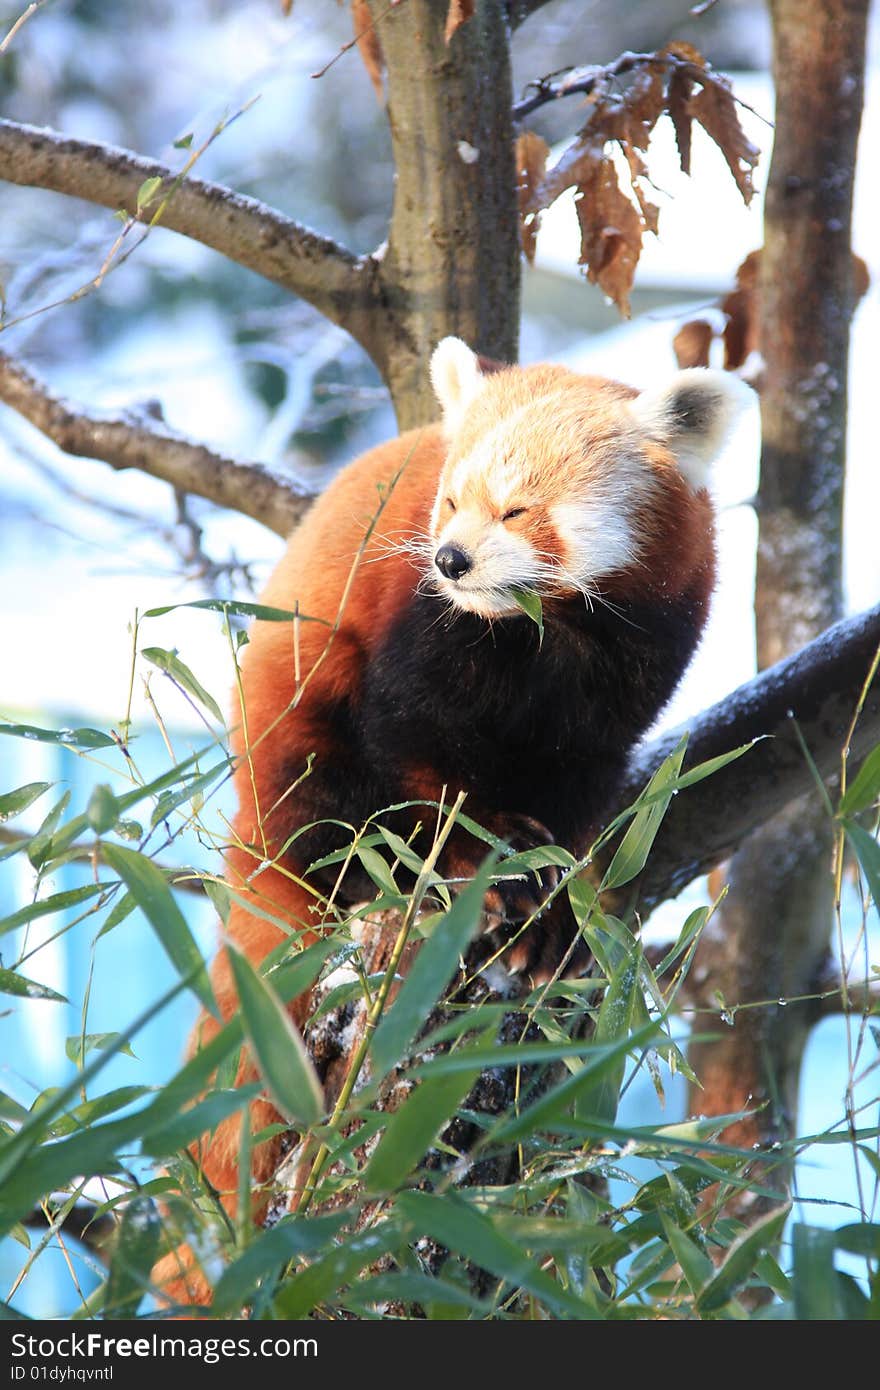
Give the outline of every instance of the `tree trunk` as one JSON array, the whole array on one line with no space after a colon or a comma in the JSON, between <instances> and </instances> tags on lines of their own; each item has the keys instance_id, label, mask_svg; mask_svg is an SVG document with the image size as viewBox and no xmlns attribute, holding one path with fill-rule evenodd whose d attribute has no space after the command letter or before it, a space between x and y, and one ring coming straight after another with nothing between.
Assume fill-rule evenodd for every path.
<instances>
[{"instance_id":1,"label":"tree trunk","mask_svg":"<svg viewBox=\"0 0 880 1390\"><path fill-rule=\"evenodd\" d=\"M385 0L370 0L388 72L388 111L397 176L387 249L377 260L379 313L387 316L387 328L372 339L382 344L380 368L389 385L401 430L435 419L438 410L427 375L427 362L436 343L450 333L461 337L477 352L509 363L517 359L520 258L513 135L509 35L502 0L478 0L473 18L461 26L446 46L444 35L449 0L412 0L389 11Z\"/></svg>"},{"instance_id":2,"label":"tree trunk","mask_svg":"<svg viewBox=\"0 0 880 1390\"><path fill-rule=\"evenodd\" d=\"M774 36L775 142L767 192L760 290L760 349L764 362L756 611L758 664L761 669L804 645L841 616L842 525L849 331L854 302L850 239L853 180L863 94L867 0L769 0ZM800 1067L808 1033L817 1015L810 1005L782 1003L787 997L811 992L825 965L832 919L831 826L816 795L794 803L752 835L730 862L730 893L701 949L694 976L705 981L703 1005L717 1009L720 989L732 1026L719 1041L693 1045L691 1062L704 1087L692 1096L693 1109L710 1114L763 1105L750 1120L725 1136L733 1143L764 1145L794 1133ZM744 1218L758 1216L765 1204L746 1193L736 1213ZM778 1190L789 1176L776 1167L768 1182ZM770 1000L765 1006L737 1012L735 1006Z\"/></svg>"}]
</instances>

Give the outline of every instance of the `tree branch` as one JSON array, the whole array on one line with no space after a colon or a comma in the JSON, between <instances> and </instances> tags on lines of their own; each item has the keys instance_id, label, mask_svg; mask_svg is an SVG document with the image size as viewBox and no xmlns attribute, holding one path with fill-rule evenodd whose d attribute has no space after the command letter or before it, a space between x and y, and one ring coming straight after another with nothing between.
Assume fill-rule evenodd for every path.
<instances>
[{"instance_id":1,"label":"tree branch","mask_svg":"<svg viewBox=\"0 0 880 1390\"><path fill-rule=\"evenodd\" d=\"M359 258L331 240L313 232L260 201L237 193L223 186L188 177L175 187L178 176L167 166L113 146L64 137L46 129L0 120L0 177L14 183L64 193L113 210L123 209L132 217L138 216L137 192L147 178L163 180L152 205L173 192L158 224L202 243L306 300L332 321L346 329L372 354L374 287L371 257Z\"/></svg>"},{"instance_id":2,"label":"tree branch","mask_svg":"<svg viewBox=\"0 0 880 1390\"><path fill-rule=\"evenodd\" d=\"M0 352L0 400L18 412L68 454L103 461L116 470L135 468L170 484L175 488L249 516L285 538L311 504L312 497L260 466L239 462L191 441L143 412L130 410L119 413L91 411L52 394L47 386L17 361Z\"/></svg>"},{"instance_id":3,"label":"tree branch","mask_svg":"<svg viewBox=\"0 0 880 1390\"><path fill-rule=\"evenodd\" d=\"M662 67L677 71L703 85L712 84L727 87L726 79L712 70L710 65L697 63L673 53L660 52L625 52L609 64L572 67L561 75L553 74L530 81L526 87L532 91L513 106L512 117L517 123L545 104L576 94L589 95L599 85L605 86L613 80L644 67ZM738 104L746 109L752 109L735 97Z\"/></svg>"},{"instance_id":4,"label":"tree branch","mask_svg":"<svg viewBox=\"0 0 880 1390\"><path fill-rule=\"evenodd\" d=\"M835 625L795 655L778 663L690 721L687 768L759 737L762 741L735 762L673 799L637 888L639 910L646 911L679 892L689 881L731 855L748 835L796 798L816 787L797 735L798 729L823 779L836 772L850 721L880 639L880 606ZM619 799L621 807L631 803L665 756L673 750L683 731L682 727L644 745L635 755ZM861 760L880 737L880 676L871 685L850 749L853 761Z\"/></svg>"}]
</instances>

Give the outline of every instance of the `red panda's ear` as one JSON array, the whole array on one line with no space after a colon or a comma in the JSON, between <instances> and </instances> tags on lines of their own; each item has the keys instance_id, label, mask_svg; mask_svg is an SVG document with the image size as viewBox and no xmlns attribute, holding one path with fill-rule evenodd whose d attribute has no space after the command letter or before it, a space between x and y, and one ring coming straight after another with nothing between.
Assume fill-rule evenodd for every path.
<instances>
[{"instance_id":1,"label":"red panda's ear","mask_svg":"<svg viewBox=\"0 0 880 1390\"><path fill-rule=\"evenodd\" d=\"M444 433L449 437L455 434L469 405L483 388L484 378L477 355L460 339L449 336L440 341L431 358L430 371L432 384L442 409Z\"/></svg>"},{"instance_id":2,"label":"red panda's ear","mask_svg":"<svg viewBox=\"0 0 880 1390\"><path fill-rule=\"evenodd\" d=\"M699 368L680 370L664 388L646 391L629 402L629 408L645 434L670 448L689 483L698 488L705 486L709 476L709 466L722 450L740 417L755 399L754 394L741 380L725 372Z\"/></svg>"}]
</instances>

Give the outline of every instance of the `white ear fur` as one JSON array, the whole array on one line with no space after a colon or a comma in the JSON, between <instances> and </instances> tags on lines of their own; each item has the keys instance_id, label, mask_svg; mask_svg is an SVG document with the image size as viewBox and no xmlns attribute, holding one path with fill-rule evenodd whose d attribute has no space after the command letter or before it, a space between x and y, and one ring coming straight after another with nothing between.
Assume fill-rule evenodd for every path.
<instances>
[{"instance_id":1,"label":"white ear fur","mask_svg":"<svg viewBox=\"0 0 880 1390\"><path fill-rule=\"evenodd\" d=\"M431 357L430 370L432 385L442 408L444 431L449 437L456 432L467 408L483 388L484 380L476 354L460 339L452 336L442 339Z\"/></svg>"},{"instance_id":2,"label":"white ear fur","mask_svg":"<svg viewBox=\"0 0 880 1390\"><path fill-rule=\"evenodd\" d=\"M680 370L664 388L646 391L630 402L630 410L647 436L669 446L687 480L697 489L707 485L711 462L718 456L737 422L753 398L751 390L739 379L726 372L701 368Z\"/></svg>"}]
</instances>

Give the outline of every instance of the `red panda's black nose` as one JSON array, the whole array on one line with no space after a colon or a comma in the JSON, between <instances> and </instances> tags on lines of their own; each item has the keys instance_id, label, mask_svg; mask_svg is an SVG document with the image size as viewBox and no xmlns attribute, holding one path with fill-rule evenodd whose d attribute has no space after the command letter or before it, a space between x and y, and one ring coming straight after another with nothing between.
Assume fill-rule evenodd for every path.
<instances>
[{"instance_id":1,"label":"red panda's black nose","mask_svg":"<svg viewBox=\"0 0 880 1390\"><path fill-rule=\"evenodd\" d=\"M434 558L434 563L444 576L454 581L458 580L471 569L471 561L466 552L454 545L446 544L439 548Z\"/></svg>"}]
</instances>

